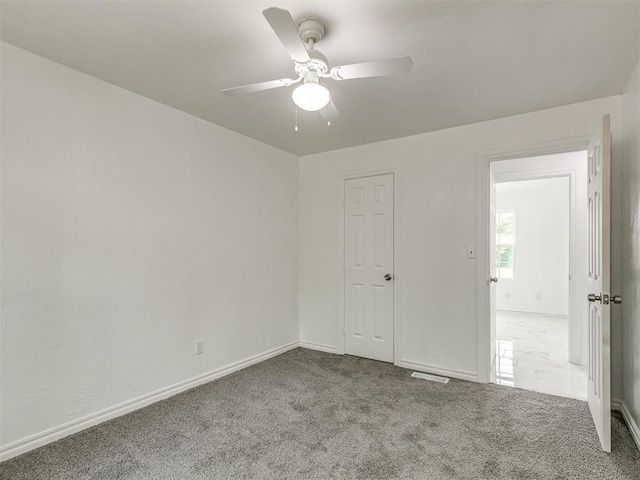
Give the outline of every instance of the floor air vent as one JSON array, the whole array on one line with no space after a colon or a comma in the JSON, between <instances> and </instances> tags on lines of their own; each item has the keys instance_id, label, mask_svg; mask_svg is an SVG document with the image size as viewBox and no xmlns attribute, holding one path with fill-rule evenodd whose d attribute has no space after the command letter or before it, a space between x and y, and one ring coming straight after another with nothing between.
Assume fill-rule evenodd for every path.
<instances>
[{"instance_id":1,"label":"floor air vent","mask_svg":"<svg viewBox=\"0 0 640 480\"><path fill-rule=\"evenodd\" d=\"M411 376L411 377L423 379L431 381L445 384L449 382L449 378L433 375L424 373L414 372L413 372Z\"/></svg>"}]
</instances>

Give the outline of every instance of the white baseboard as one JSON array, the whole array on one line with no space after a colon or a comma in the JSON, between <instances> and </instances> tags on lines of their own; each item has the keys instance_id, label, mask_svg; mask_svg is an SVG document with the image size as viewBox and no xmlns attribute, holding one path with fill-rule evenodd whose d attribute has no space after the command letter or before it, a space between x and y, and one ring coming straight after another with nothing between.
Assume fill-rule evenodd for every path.
<instances>
[{"instance_id":1,"label":"white baseboard","mask_svg":"<svg viewBox=\"0 0 640 480\"><path fill-rule=\"evenodd\" d=\"M90 427L133 411L200 385L207 383L286 352L299 347L299 342L295 341L219 368L192 378L110 407L72 421L0 447L0 461L3 461L65 437Z\"/></svg>"},{"instance_id":2,"label":"white baseboard","mask_svg":"<svg viewBox=\"0 0 640 480\"><path fill-rule=\"evenodd\" d=\"M423 372L465 380L476 382L478 382L478 378L475 372L442 368L420 362L409 360L402 360L394 365L404 368ZM299 347L337 354L337 347L318 343L301 340L299 343Z\"/></svg>"},{"instance_id":3,"label":"white baseboard","mask_svg":"<svg viewBox=\"0 0 640 480\"><path fill-rule=\"evenodd\" d=\"M409 360L402 360L398 363L395 364L400 367L443 376L455 378L475 382L479 382L478 377L476 372L438 367L420 362Z\"/></svg>"},{"instance_id":4,"label":"white baseboard","mask_svg":"<svg viewBox=\"0 0 640 480\"><path fill-rule=\"evenodd\" d=\"M629 429L638 449L640 450L640 428L633 417L632 417L631 413L623 400L617 399L611 399L611 405L612 409L621 412L622 416Z\"/></svg>"},{"instance_id":5,"label":"white baseboard","mask_svg":"<svg viewBox=\"0 0 640 480\"><path fill-rule=\"evenodd\" d=\"M299 347L315 350L321 351L329 353L337 354L337 347L319 343L301 340L299 343Z\"/></svg>"}]
</instances>

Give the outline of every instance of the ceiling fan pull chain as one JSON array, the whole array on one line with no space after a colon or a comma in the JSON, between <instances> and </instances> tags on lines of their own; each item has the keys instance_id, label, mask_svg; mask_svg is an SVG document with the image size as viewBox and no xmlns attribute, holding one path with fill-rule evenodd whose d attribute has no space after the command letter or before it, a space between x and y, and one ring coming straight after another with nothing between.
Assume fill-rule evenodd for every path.
<instances>
[{"instance_id":1,"label":"ceiling fan pull chain","mask_svg":"<svg viewBox=\"0 0 640 480\"><path fill-rule=\"evenodd\" d=\"M295 112L295 122L294 131L297 132L298 132L298 109L297 105L294 104Z\"/></svg>"}]
</instances>

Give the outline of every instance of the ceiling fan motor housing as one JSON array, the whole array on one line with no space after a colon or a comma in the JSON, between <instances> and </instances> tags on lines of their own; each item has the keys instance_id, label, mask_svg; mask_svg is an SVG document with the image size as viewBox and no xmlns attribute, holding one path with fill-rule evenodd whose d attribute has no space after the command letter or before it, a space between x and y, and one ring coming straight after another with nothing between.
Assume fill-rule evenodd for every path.
<instances>
[{"instance_id":1,"label":"ceiling fan motor housing","mask_svg":"<svg viewBox=\"0 0 640 480\"><path fill-rule=\"evenodd\" d=\"M316 19L306 19L299 24L298 31L300 36L305 44L309 44L310 40L315 44L319 42L323 37L325 33L325 28L322 22Z\"/></svg>"}]
</instances>

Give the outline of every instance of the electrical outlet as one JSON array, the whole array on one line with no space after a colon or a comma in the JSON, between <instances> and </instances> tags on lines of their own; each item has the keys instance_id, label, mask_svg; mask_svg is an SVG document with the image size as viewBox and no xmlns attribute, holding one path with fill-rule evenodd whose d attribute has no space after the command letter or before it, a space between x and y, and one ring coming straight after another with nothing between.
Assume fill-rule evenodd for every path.
<instances>
[{"instance_id":1,"label":"electrical outlet","mask_svg":"<svg viewBox=\"0 0 640 480\"><path fill-rule=\"evenodd\" d=\"M506 299L510 299L510 292L505 292L505 297Z\"/></svg>"},{"instance_id":2,"label":"electrical outlet","mask_svg":"<svg viewBox=\"0 0 640 480\"><path fill-rule=\"evenodd\" d=\"M203 353L204 351L204 341L202 340L198 340L196 343L196 355L199 355Z\"/></svg>"},{"instance_id":3,"label":"electrical outlet","mask_svg":"<svg viewBox=\"0 0 640 480\"><path fill-rule=\"evenodd\" d=\"M542 298L542 292L536 292L535 295L535 299L537 300L541 300Z\"/></svg>"}]
</instances>

